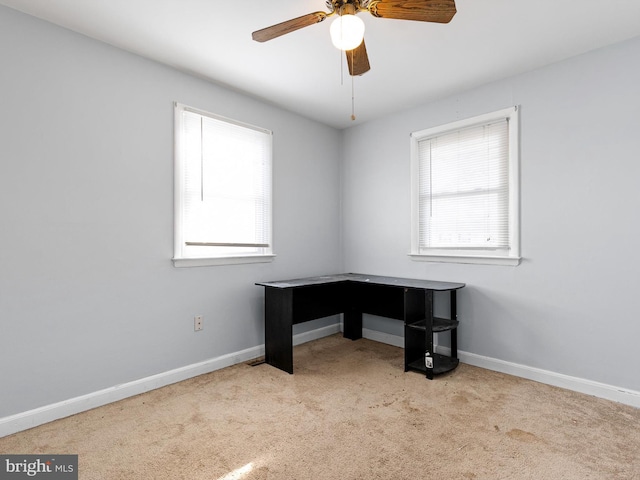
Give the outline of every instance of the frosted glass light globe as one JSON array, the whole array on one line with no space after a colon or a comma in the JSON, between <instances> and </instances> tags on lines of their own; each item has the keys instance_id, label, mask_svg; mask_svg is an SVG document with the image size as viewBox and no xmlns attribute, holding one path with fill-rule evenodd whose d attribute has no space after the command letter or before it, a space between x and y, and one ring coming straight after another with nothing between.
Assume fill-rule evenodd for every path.
<instances>
[{"instance_id":1,"label":"frosted glass light globe","mask_svg":"<svg viewBox=\"0 0 640 480\"><path fill-rule=\"evenodd\" d=\"M354 15L350 14L343 14L334 20L330 27L330 33L333 45L340 50L352 50L359 46L362 43L364 34L365 26L363 21Z\"/></svg>"}]
</instances>

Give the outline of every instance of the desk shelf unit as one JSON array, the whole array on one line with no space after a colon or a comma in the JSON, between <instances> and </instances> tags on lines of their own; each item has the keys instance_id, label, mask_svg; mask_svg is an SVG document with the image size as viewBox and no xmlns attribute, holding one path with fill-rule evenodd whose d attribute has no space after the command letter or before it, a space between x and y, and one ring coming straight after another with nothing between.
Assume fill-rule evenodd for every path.
<instances>
[{"instance_id":1,"label":"desk shelf unit","mask_svg":"<svg viewBox=\"0 0 640 480\"><path fill-rule=\"evenodd\" d=\"M415 321L405 319L404 339L405 343L405 371L417 371L425 374L428 379L433 379L434 375L445 373L456 368L460 362L457 356L457 330L459 323L457 319L456 290L450 290L450 318L434 317L433 312L433 291L426 291L426 300L425 317ZM434 333L450 332L451 345L450 356L445 355L434 352ZM432 369L427 366L427 357L431 357Z\"/></svg>"},{"instance_id":2,"label":"desk shelf unit","mask_svg":"<svg viewBox=\"0 0 640 480\"><path fill-rule=\"evenodd\" d=\"M293 373L292 325L343 313L344 337L353 340L362 338L363 313L403 321L405 328L405 371L416 370L425 373L427 378L432 379L434 375L452 370L458 365L457 352L457 340L456 291L464 287L465 283L459 283L347 273L269 282L256 283L265 288L265 362L288 373ZM433 353L433 333L451 332L451 356ZM440 296L450 294L450 318L434 317L433 310L434 291ZM428 369L425 360L425 351L433 360L433 365Z\"/></svg>"}]
</instances>

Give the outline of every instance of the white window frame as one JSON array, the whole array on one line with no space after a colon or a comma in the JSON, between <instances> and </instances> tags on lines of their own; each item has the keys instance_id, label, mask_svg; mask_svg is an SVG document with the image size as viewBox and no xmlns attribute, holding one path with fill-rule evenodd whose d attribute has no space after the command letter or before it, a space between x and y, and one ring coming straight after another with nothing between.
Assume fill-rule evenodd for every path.
<instances>
[{"instance_id":1,"label":"white window frame","mask_svg":"<svg viewBox=\"0 0 640 480\"><path fill-rule=\"evenodd\" d=\"M482 264L515 266L520 263L520 217L519 170L519 108L515 106L509 108L427 129L411 133L411 251L409 255L413 260L438 262ZM420 249L419 212L419 167L418 148L420 141L465 128L492 123L504 119L508 120L509 151L508 155L509 183L509 254L491 252L482 250L478 251L459 249L424 249Z\"/></svg>"},{"instance_id":2,"label":"white window frame","mask_svg":"<svg viewBox=\"0 0 640 480\"><path fill-rule=\"evenodd\" d=\"M182 124L181 115L184 110L200 115L239 126L267 133L271 142L272 132L268 130L184 105L174 101L174 256L172 260L175 267L192 267L272 262L274 258L272 236L272 212L271 203L272 193L271 188L272 172L271 143L269 150L269 201L267 209L268 233L267 245L258 249L259 253L247 254L243 253L219 255L213 253L195 257L184 254L182 247L188 239L184 237L183 207L185 196L183 188L185 172L185 161L181 141L181 133Z\"/></svg>"}]
</instances>

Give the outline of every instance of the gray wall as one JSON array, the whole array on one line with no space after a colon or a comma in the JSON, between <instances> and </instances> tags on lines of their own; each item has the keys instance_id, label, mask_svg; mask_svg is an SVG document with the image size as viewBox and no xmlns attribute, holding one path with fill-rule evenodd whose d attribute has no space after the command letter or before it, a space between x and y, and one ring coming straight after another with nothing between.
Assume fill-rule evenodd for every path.
<instances>
[{"instance_id":1,"label":"gray wall","mask_svg":"<svg viewBox=\"0 0 640 480\"><path fill-rule=\"evenodd\" d=\"M262 289L253 285L256 281L334 272L341 270L339 169L341 141L340 132L0 6L0 348L0 418L264 343ZM276 260L269 264L174 269L170 260L173 250L173 100L274 130L274 240ZM202 332L193 332L193 315L204 314L206 326ZM302 326L309 329L337 321L333 318Z\"/></svg>"},{"instance_id":2,"label":"gray wall","mask_svg":"<svg viewBox=\"0 0 640 480\"><path fill-rule=\"evenodd\" d=\"M640 175L640 37L636 39L578 57L353 128L345 132L343 155L343 218L345 270L349 271L465 282L469 285L459 295L461 324L458 348L469 353L640 391L640 349L636 346L640 335L639 255ZM523 263L517 267L506 267L415 262L406 257L410 249L410 196L409 133L415 131L511 106L521 105L521 230ZM401 336L400 323L369 316L364 326Z\"/></svg>"}]
</instances>

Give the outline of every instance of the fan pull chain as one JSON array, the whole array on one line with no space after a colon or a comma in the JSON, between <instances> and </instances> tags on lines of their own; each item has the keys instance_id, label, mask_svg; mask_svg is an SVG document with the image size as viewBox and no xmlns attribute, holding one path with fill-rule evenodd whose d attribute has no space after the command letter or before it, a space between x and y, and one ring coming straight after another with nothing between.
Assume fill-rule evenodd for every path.
<instances>
[{"instance_id":1,"label":"fan pull chain","mask_svg":"<svg viewBox=\"0 0 640 480\"><path fill-rule=\"evenodd\" d=\"M340 64L340 81L341 79L340 86L342 87L344 83L343 61L342 58L342 51L340 50L338 50L339 54Z\"/></svg>"},{"instance_id":2,"label":"fan pull chain","mask_svg":"<svg viewBox=\"0 0 640 480\"><path fill-rule=\"evenodd\" d=\"M351 78L352 82L352 86L351 84L352 89L351 104L352 109L351 116L351 120L354 121L356 120L355 111L355 105L354 86L354 77L352 76Z\"/></svg>"},{"instance_id":3,"label":"fan pull chain","mask_svg":"<svg viewBox=\"0 0 640 480\"><path fill-rule=\"evenodd\" d=\"M354 121L356 120L355 111L354 76L350 74L351 78L351 120ZM346 52L347 62L351 61L351 67L350 71L353 72L354 70L354 53L352 49L350 52ZM342 51L339 51L341 60L340 63L340 77L341 81L340 85L343 86L344 84L344 67L342 59ZM349 53L351 54L349 59Z\"/></svg>"},{"instance_id":4,"label":"fan pull chain","mask_svg":"<svg viewBox=\"0 0 640 480\"><path fill-rule=\"evenodd\" d=\"M354 84L354 75L351 75L351 110L352 108L351 117L351 121L355 121L356 118L355 113L355 105ZM355 51L351 50L351 72L354 72L354 52Z\"/></svg>"}]
</instances>

